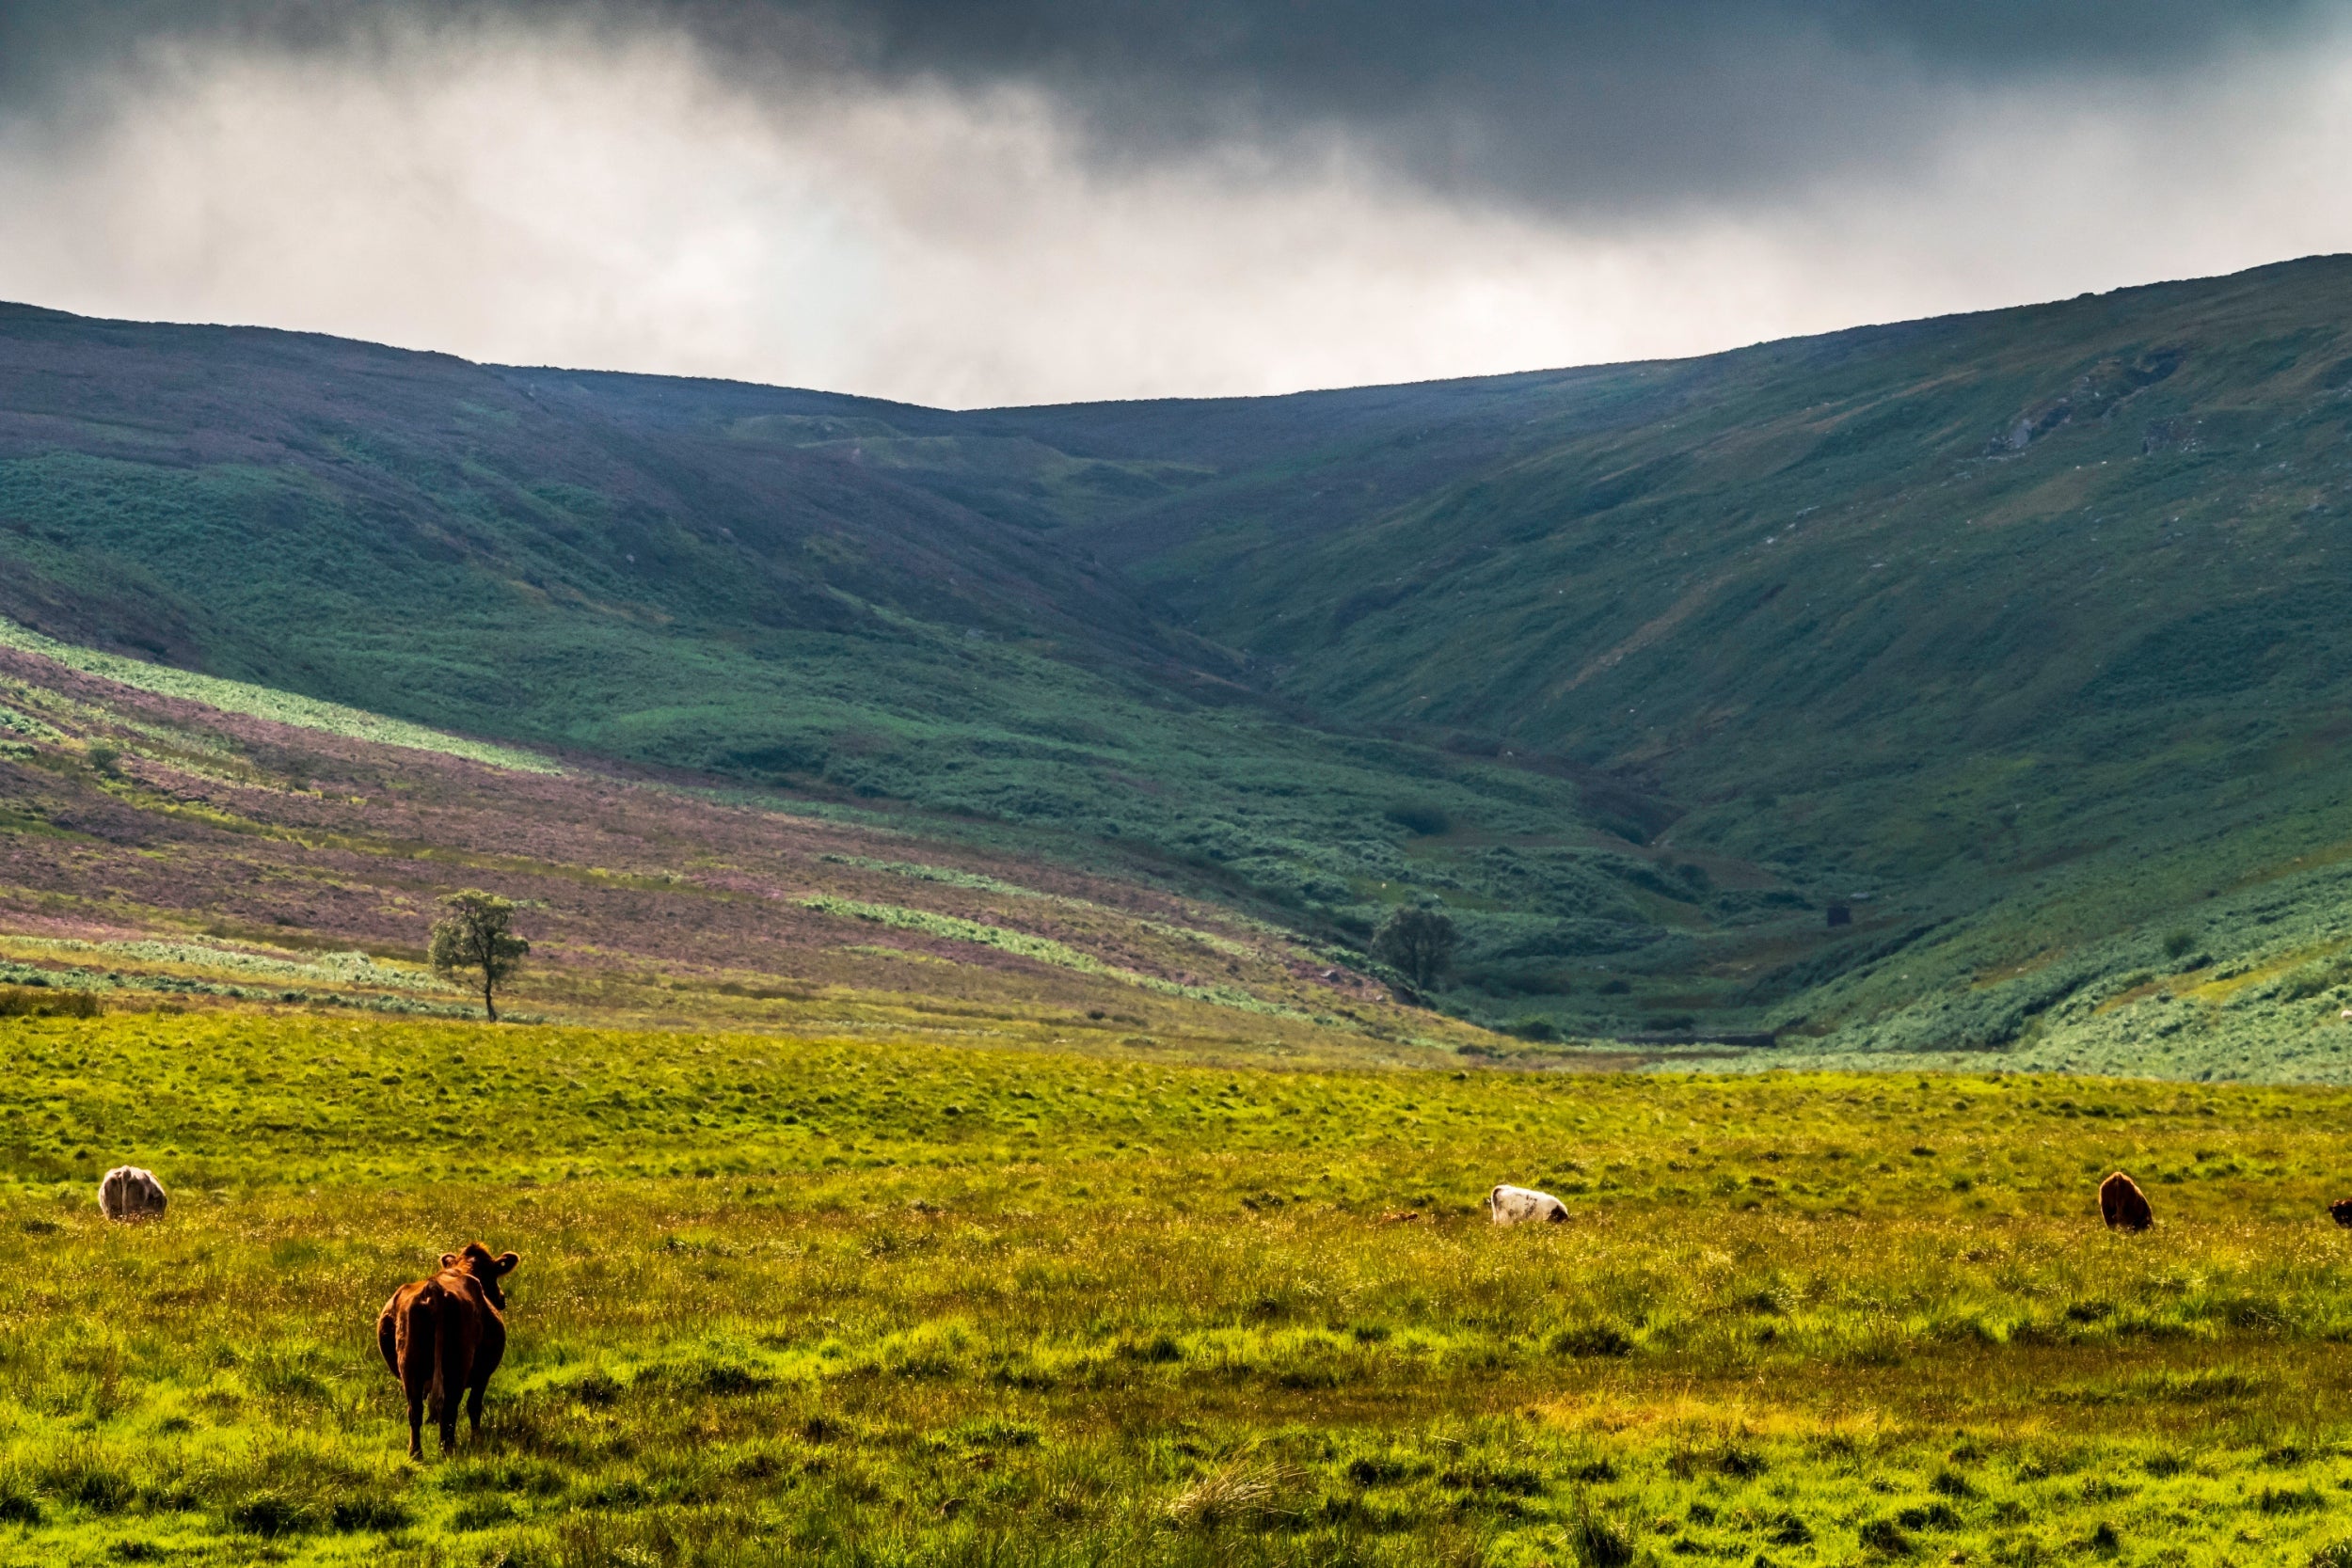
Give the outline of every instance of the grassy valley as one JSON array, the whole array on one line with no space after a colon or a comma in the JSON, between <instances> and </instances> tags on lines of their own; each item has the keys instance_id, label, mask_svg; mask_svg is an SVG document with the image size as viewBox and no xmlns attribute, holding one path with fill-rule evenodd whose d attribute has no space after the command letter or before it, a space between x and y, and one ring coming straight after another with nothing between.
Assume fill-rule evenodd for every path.
<instances>
[{"instance_id":1,"label":"grassy valley","mask_svg":"<svg viewBox=\"0 0 2352 1568\"><path fill-rule=\"evenodd\" d=\"M291 335L0 316L0 1564L396 1563L415 1568L1445 1563L1490 1567L2352 1563L2342 1135L2352 1082L2346 660L2330 567L2352 384L2337 337L2352 267L2324 260L2239 277L1652 364L1271 399L952 413L769 388L488 366ZM482 1441L417 1465L371 1329L389 1292L473 1236L523 1255ZM425 960L437 899L469 884L509 896L532 951L493 1025ZM1438 901L1462 935L1453 980L1418 1000L1366 948L1384 913ZM167 1215L106 1224L92 1184L125 1161L161 1175ZM1498 1180L1559 1196L1565 1224L1495 1227L1482 1205ZM2119 1167L2151 1195L2153 1231L2106 1231L2092 1194Z\"/></svg>"}]
</instances>

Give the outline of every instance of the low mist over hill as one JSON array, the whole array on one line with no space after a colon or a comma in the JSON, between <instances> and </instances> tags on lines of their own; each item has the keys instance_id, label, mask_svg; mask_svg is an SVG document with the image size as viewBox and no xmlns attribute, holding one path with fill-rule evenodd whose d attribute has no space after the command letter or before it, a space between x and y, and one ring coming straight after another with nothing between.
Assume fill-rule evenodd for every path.
<instances>
[{"instance_id":1,"label":"low mist over hill","mask_svg":"<svg viewBox=\"0 0 2352 1568\"><path fill-rule=\"evenodd\" d=\"M1532 1034L1693 1036L1779 1029L1783 1050L1969 1050L2121 1069L2328 1075L2340 1003L2338 892L2352 736L2352 578L2335 559L2352 459L2352 259L2320 258L2230 277L1766 345L1707 358L1261 399L954 412L739 384L495 367L287 333L98 323L20 307L0 311L0 613L50 637L501 739L921 817L925 829L1070 866L1145 865L1316 941L1361 946L1387 907L1441 899L1464 933L1447 1008Z\"/></svg>"}]
</instances>

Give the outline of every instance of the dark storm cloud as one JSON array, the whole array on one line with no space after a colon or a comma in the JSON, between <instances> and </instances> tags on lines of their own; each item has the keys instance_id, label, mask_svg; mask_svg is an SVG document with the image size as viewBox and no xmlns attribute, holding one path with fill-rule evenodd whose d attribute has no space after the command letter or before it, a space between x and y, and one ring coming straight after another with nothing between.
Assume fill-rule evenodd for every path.
<instances>
[{"instance_id":1,"label":"dark storm cloud","mask_svg":"<svg viewBox=\"0 0 2352 1568\"><path fill-rule=\"evenodd\" d=\"M1587 0L1284 0L1171 5L1137 0L1027 0L993 7L938 0L886 0L833 10L832 17L885 71L1036 83L1076 110L1112 152L1200 146L1228 138L1282 144L1336 133L1431 186L1466 195L1498 189L1548 205L1705 199L1778 186L1899 155L1939 130L1938 102L1956 92L2067 77L2163 83L2236 46L2278 40L2340 8L2293 0L2223 7L2185 0L1693 0L1650 5ZM701 11L723 26L757 29L755 13Z\"/></svg>"},{"instance_id":2,"label":"dark storm cloud","mask_svg":"<svg viewBox=\"0 0 2352 1568\"><path fill-rule=\"evenodd\" d=\"M1629 210L1767 197L1861 169L1885 169L1932 143L1973 95L2012 87L2162 93L2240 49L2278 46L2344 14L2339 0L1705 0L1649 5L1577 0L0 0L0 82L20 97L54 92L82 71L154 43L199 40L295 52L361 48L390 25L509 21L527 26L564 23L618 35L651 29L696 38L721 73L753 86L830 77L1040 91L1083 132L1089 156L1113 166L1235 148L1287 158L1344 154L1451 197L1495 198L1552 211Z\"/></svg>"}]
</instances>

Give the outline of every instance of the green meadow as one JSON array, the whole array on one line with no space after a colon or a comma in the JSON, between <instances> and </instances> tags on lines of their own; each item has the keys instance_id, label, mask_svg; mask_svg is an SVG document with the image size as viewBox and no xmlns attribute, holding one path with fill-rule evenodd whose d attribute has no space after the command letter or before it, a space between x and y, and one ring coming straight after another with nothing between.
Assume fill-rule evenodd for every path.
<instances>
[{"instance_id":1,"label":"green meadow","mask_svg":"<svg viewBox=\"0 0 2352 1568\"><path fill-rule=\"evenodd\" d=\"M2352 1328L2352 1240L2325 1212L2341 1189L2345 1091L2026 1076L1288 1071L1199 1065L1108 1039L1089 1053L974 1045L345 1020L296 1013L119 1013L0 1022L0 1561L490 1564L1033 1563L2325 1563L2352 1561L2352 1411L2343 1370ZM389 1291L474 1236L523 1256L509 1284L511 1346L480 1442L414 1465L372 1323ZM167 1219L135 1227L98 1219L94 1177L121 1160L153 1166L174 1194ZM2150 1191L2158 1225L2137 1238L2100 1228L2091 1189L2119 1165ZM1506 1179L1557 1192L1570 1224L1496 1230L1480 1201Z\"/></svg>"}]
</instances>

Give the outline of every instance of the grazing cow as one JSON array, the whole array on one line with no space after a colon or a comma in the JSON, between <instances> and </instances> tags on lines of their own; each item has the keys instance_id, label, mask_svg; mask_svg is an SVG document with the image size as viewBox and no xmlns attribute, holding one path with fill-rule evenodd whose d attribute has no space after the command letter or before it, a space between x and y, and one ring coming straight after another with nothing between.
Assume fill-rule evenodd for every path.
<instances>
[{"instance_id":1,"label":"grazing cow","mask_svg":"<svg viewBox=\"0 0 2352 1568\"><path fill-rule=\"evenodd\" d=\"M2352 1198L2346 1198L2331 1204L2328 1211L2331 1216L2340 1227L2352 1227Z\"/></svg>"},{"instance_id":2,"label":"grazing cow","mask_svg":"<svg viewBox=\"0 0 2352 1568\"><path fill-rule=\"evenodd\" d=\"M2137 1232L2149 1228L2153 1223L2152 1212L2145 1195L2127 1175L2117 1171L2105 1180L2099 1189L2099 1202L2105 1223L2109 1228Z\"/></svg>"},{"instance_id":3,"label":"grazing cow","mask_svg":"<svg viewBox=\"0 0 2352 1568\"><path fill-rule=\"evenodd\" d=\"M1564 1224L1568 1216L1565 1204L1556 1197L1541 1192L1505 1184L1496 1186L1490 1192L1488 1200L1491 1222L1498 1226L1534 1221Z\"/></svg>"},{"instance_id":4,"label":"grazing cow","mask_svg":"<svg viewBox=\"0 0 2352 1568\"><path fill-rule=\"evenodd\" d=\"M149 1170L126 1165L111 1169L101 1179L98 1198L102 1212L108 1220L133 1222L164 1215L168 1198L159 1180Z\"/></svg>"},{"instance_id":5,"label":"grazing cow","mask_svg":"<svg viewBox=\"0 0 2352 1568\"><path fill-rule=\"evenodd\" d=\"M470 1242L462 1252L441 1255L439 1273L396 1291L378 1317L378 1343L385 1359L407 1397L410 1458L422 1459L421 1417L429 1397L444 1456L454 1449L457 1401L463 1392L472 1433L478 1440L484 1395L505 1350L504 1297L499 1281L520 1261L511 1251L494 1258L480 1242Z\"/></svg>"}]
</instances>

